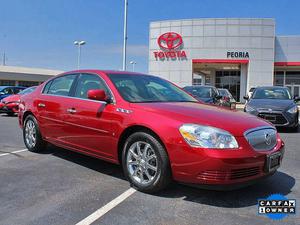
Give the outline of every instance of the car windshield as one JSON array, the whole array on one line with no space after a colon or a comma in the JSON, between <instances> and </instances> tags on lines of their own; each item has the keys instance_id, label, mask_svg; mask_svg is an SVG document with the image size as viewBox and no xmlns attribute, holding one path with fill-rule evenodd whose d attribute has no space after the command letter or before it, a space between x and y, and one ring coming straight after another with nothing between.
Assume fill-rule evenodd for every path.
<instances>
[{"instance_id":1,"label":"car windshield","mask_svg":"<svg viewBox=\"0 0 300 225\"><path fill-rule=\"evenodd\" d=\"M254 92L253 97L251 98L256 99L279 99L288 100L292 99L289 90L285 88L257 88Z\"/></svg>"},{"instance_id":2,"label":"car windshield","mask_svg":"<svg viewBox=\"0 0 300 225\"><path fill-rule=\"evenodd\" d=\"M212 98L212 88L210 87L185 87L184 89L190 93L194 96L201 98Z\"/></svg>"},{"instance_id":3,"label":"car windshield","mask_svg":"<svg viewBox=\"0 0 300 225\"><path fill-rule=\"evenodd\" d=\"M197 100L176 86L169 82L160 78L153 76L145 75L115 74L107 74L121 95L126 101L135 103L150 102L197 102Z\"/></svg>"},{"instance_id":4,"label":"car windshield","mask_svg":"<svg viewBox=\"0 0 300 225\"><path fill-rule=\"evenodd\" d=\"M32 92L37 88L35 87L30 87L26 89L25 89L18 93L19 95L23 95L28 94Z\"/></svg>"}]
</instances>

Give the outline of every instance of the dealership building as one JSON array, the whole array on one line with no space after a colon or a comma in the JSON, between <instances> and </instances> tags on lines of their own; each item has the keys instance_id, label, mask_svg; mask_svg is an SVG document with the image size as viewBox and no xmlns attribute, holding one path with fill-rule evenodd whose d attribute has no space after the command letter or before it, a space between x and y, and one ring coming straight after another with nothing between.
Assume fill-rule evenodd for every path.
<instances>
[{"instance_id":1,"label":"dealership building","mask_svg":"<svg viewBox=\"0 0 300 225\"><path fill-rule=\"evenodd\" d=\"M253 87L269 85L286 86L290 88L292 94L300 96L300 36L275 36L276 25L274 19L245 18L235 19L228 18L222 19L218 18L214 19L196 19L163 21L151 22L150 26L149 49L149 73L168 79L180 86L195 85L211 85L221 88L228 88L238 101L243 101L243 96L246 95L248 90Z\"/></svg>"},{"instance_id":2,"label":"dealership building","mask_svg":"<svg viewBox=\"0 0 300 225\"><path fill-rule=\"evenodd\" d=\"M35 86L40 84L46 80L54 76L63 72L64 71L35 68L20 67L10 66L0 66L0 86L22 86L26 87Z\"/></svg>"}]
</instances>

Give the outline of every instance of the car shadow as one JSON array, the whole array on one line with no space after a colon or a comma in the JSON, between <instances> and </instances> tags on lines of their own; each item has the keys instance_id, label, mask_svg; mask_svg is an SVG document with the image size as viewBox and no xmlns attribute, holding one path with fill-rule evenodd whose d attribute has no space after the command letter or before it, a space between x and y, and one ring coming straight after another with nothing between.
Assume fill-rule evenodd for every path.
<instances>
[{"instance_id":1,"label":"car shadow","mask_svg":"<svg viewBox=\"0 0 300 225\"><path fill-rule=\"evenodd\" d=\"M286 195L290 193L296 182L294 178L283 172L277 172L272 176L255 184L241 189L230 191L218 191L206 190L185 185L174 182L166 189L154 195L155 196L163 198L180 198L186 201L219 207L234 208L238 208L256 205L259 198L265 198L272 194L277 193L284 195ZM122 168L120 166L98 159L60 148L50 145L47 150L39 154L49 154L93 170L122 180L126 180L123 174Z\"/></svg>"},{"instance_id":2,"label":"car shadow","mask_svg":"<svg viewBox=\"0 0 300 225\"><path fill-rule=\"evenodd\" d=\"M91 169L100 173L115 177L124 180L126 180L123 174L122 168L118 165L104 161L100 159L95 158L82 154L68 150L54 146L49 144L49 145L45 151L38 153L41 154L50 154L54 156L77 164L84 167Z\"/></svg>"},{"instance_id":3,"label":"car shadow","mask_svg":"<svg viewBox=\"0 0 300 225\"><path fill-rule=\"evenodd\" d=\"M9 115L5 113L0 113L0 116L3 117L18 117L18 114L10 115Z\"/></svg>"},{"instance_id":4,"label":"car shadow","mask_svg":"<svg viewBox=\"0 0 300 225\"><path fill-rule=\"evenodd\" d=\"M190 187L185 185L177 184L172 185L170 188L165 190L157 195L158 196L168 198L182 198L183 200L217 207L234 208L239 208L256 205L258 199L267 197L272 194L277 193L284 195L286 195L290 193L296 182L294 178L282 172L277 172L272 176L267 178L250 186L235 190L229 191L216 191L199 189L194 187Z\"/></svg>"},{"instance_id":5,"label":"car shadow","mask_svg":"<svg viewBox=\"0 0 300 225\"><path fill-rule=\"evenodd\" d=\"M278 127L276 128L279 133L300 133L300 125L297 130L294 130L290 128Z\"/></svg>"}]
</instances>

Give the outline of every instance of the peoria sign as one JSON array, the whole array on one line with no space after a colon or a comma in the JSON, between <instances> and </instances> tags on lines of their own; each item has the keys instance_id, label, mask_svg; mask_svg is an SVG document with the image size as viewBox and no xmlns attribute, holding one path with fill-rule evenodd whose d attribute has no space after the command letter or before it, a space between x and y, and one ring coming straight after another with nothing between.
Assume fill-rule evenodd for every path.
<instances>
[{"instance_id":1,"label":"peoria sign","mask_svg":"<svg viewBox=\"0 0 300 225\"><path fill-rule=\"evenodd\" d=\"M154 56L156 60L160 59L161 60L170 59L174 60L179 59L186 59L186 53L184 50L180 50L182 49L183 42L182 37L178 33L172 32L168 32L163 34L157 39L157 42L161 50L162 51L154 51Z\"/></svg>"},{"instance_id":2,"label":"peoria sign","mask_svg":"<svg viewBox=\"0 0 300 225\"><path fill-rule=\"evenodd\" d=\"M227 58L249 58L249 52L240 52L228 51L227 54Z\"/></svg>"}]
</instances>

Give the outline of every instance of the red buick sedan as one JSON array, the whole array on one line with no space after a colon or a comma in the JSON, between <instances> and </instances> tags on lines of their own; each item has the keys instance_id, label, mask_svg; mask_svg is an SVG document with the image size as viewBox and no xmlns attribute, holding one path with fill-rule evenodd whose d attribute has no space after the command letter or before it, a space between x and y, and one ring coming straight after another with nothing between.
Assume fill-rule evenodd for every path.
<instances>
[{"instance_id":1,"label":"red buick sedan","mask_svg":"<svg viewBox=\"0 0 300 225\"><path fill-rule=\"evenodd\" d=\"M38 87L34 92L21 97L19 117L19 122L22 129L25 145L30 151L37 152L44 150L47 143L53 144L68 149L122 165L125 175L131 184L139 190L146 192L155 192L164 188L173 180L214 189L229 189L246 185L274 173L281 164L284 150L284 144L273 126L267 122L245 113L202 104L184 91L173 84L158 77L130 72L89 70L79 70L65 73L51 79Z\"/></svg>"}]
</instances>

